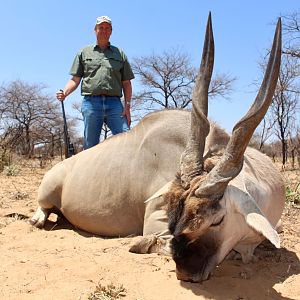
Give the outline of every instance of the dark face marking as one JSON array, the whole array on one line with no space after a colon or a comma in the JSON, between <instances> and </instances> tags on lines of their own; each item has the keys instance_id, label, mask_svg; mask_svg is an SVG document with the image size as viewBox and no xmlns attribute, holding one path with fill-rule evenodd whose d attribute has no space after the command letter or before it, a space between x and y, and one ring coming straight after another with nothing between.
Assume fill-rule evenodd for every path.
<instances>
[{"instance_id":1,"label":"dark face marking","mask_svg":"<svg viewBox=\"0 0 300 300\"><path fill-rule=\"evenodd\" d=\"M169 229L174 237L171 242L172 255L176 265L176 271L178 279L189 281L200 281L194 278L206 279L210 271L213 264L214 258L219 248L220 242L218 238L218 230L214 230L223 223L224 216L220 215L221 207L219 201L215 200L197 198L194 194L195 188L191 188L187 191L183 189L179 180L174 182L169 193L165 196L168 204ZM218 216L217 220L214 216Z\"/></svg>"},{"instance_id":2,"label":"dark face marking","mask_svg":"<svg viewBox=\"0 0 300 300\"><path fill-rule=\"evenodd\" d=\"M196 241L192 242L191 243L185 235L178 236L173 238L171 244L172 252L172 256L176 264L176 271L178 279L186 281L196 281L192 278L201 278L201 280L207 279L205 275L213 257L217 251L219 242L212 234L207 234L199 237Z\"/></svg>"},{"instance_id":3,"label":"dark face marking","mask_svg":"<svg viewBox=\"0 0 300 300\"><path fill-rule=\"evenodd\" d=\"M206 198L197 198L194 193L197 187L196 184L188 190L185 190L182 188L180 180L175 180L172 185L169 192L165 196L165 200L168 204L167 213L169 221L169 228L170 232L174 235L179 235L183 233L191 232L189 233L197 232L199 228L201 228L203 224L207 224L208 222L215 223L220 221L219 217L217 221L215 218L222 209L219 201Z\"/></svg>"},{"instance_id":4,"label":"dark face marking","mask_svg":"<svg viewBox=\"0 0 300 300\"><path fill-rule=\"evenodd\" d=\"M164 197L165 202L168 203L167 213L168 217L168 223L169 229L172 234L175 231L176 225L181 217L184 207L184 195L186 192L181 185L180 179L178 178L173 182L172 186L170 190Z\"/></svg>"}]
</instances>

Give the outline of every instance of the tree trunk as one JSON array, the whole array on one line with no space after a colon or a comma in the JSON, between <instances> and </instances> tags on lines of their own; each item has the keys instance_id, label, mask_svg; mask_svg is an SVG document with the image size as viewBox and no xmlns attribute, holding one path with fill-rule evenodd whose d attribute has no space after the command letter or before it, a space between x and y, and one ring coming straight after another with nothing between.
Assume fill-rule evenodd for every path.
<instances>
[{"instance_id":1,"label":"tree trunk","mask_svg":"<svg viewBox=\"0 0 300 300\"><path fill-rule=\"evenodd\" d=\"M291 158L292 160L291 165L292 169L295 169L295 150L297 149L293 148L291 151Z\"/></svg>"},{"instance_id":2,"label":"tree trunk","mask_svg":"<svg viewBox=\"0 0 300 300\"><path fill-rule=\"evenodd\" d=\"M24 155L25 155L29 158L31 158L32 154L31 140L30 137L30 131L28 126L26 126L25 129L25 144Z\"/></svg>"}]
</instances>

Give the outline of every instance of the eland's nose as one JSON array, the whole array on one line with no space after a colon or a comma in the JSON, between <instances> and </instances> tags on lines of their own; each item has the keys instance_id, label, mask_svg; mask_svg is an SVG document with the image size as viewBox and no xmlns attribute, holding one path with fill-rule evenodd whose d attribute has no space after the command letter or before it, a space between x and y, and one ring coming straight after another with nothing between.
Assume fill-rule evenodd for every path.
<instances>
[{"instance_id":1,"label":"eland's nose","mask_svg":"<svg viewBox=\"0 0 300 300\"><path fill-rule=\"evenodd\" d=\"M196 274L190 274L183 272L178 271L178 269L176 269L176 273L177 279L182 281L196 283L196 282L200 282L202 281L200 276Z\"/></svg>"}]
</instances>

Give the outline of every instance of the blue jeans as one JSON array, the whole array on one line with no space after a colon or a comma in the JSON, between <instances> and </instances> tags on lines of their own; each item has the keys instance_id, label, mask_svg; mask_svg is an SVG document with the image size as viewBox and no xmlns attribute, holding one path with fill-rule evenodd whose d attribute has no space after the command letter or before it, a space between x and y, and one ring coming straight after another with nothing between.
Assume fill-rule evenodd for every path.
<instances>
[{"instance_id":1,"label":"blue jeans","mask_svg":"<svg viewBox=\"0 0 300 300\"><path fill-rule=\"evenodd\" d=\"M123 110L123 106L119 97L105 96L84 96L82 104L81 110L84 120L84 149L90 148L98 144L100 139L101 130L104 122L105 122L113 134L116 134L130 130L128 124L126 117L122 115Z\"/></svg>"}]
</instances>

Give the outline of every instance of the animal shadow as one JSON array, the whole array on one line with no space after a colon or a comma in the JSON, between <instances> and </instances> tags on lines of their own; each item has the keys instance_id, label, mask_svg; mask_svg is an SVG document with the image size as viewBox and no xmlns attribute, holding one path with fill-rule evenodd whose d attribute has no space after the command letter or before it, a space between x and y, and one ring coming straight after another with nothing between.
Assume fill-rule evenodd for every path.
<instances>
[{"instance_id":1,"label":"animal shadow","mask_svg":"<svg viewBox=\"0 0 300 300\"><path fill-rule=\"evenodd\" d=\"M70 223L62 214L58 214L57 217L56 221L54 221L47 219L46 221L43 229L47 231L53 231L65 229L66 230L71 230L76 232L80 235L84 237L93 237L97 236L97 235L84 231Z\"/></svg>"},{"instance_id":2,"label":"animal shadow","mask_svg":"<svg viewBox=\"0 0 300 300\"><path fill-rule=\"evenodd\" d=\"M244 264L240 261L234 260L224 260L216 269L210 279L201 283L195 283L181 282L181 286L190 290L197 296L202 296L217 300L231 299L238 300L263 299L282 300L295 300L295 298L285 297L275 290L274 286L279 283L282 283L290 277L300 273L300 261L295 253L285 248L277 249L267 240L255 249L255 254L259 261L248 264Z\"/></svg>"}]
</instances>

